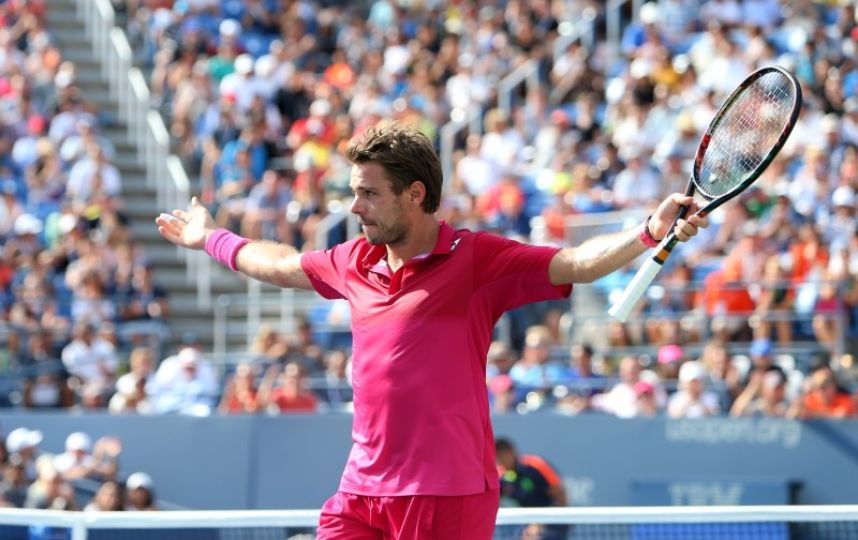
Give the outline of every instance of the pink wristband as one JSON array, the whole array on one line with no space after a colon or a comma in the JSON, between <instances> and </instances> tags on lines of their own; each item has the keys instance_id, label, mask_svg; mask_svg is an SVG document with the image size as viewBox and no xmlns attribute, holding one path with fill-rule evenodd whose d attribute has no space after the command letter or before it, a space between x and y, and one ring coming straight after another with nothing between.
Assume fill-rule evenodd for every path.
<instances>
[{"instance_id":1,"label":"pink wristband","mask_svg":"<svg viewBox=\"0 0 858 540\"><path fill-rule=\"evenodd\" d=\"M655 239L652 235L649 229L649 223L652 216L649 216L645 222L643 229L639 235L639 238L646 247L653 248L659 246L659 240Z\"/></svg>"},{"instance_id":2,"label":"pink wristband","mask_svg":"<svg viewBox=\"0 0 858 540\"><path fill-rule=\"evenodd\" d=\"M209 235L205 245L205 250L207 254L229 268L233 271L238 271L235 260L238 252L244 245L251 241L224 229L217 229Z\"/></svg>"}]
</instances>

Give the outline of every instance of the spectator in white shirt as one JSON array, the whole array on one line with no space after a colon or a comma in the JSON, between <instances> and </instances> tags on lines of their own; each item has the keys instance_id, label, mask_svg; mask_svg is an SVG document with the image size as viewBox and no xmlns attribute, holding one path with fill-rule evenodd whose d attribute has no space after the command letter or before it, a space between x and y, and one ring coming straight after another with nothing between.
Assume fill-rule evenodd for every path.
<instances>
[{"instance_id":1,"label":"spectator in white shirt","mask_svg":"<svg viewBox=\"0 0 858 540\"><path fill-rule=\"evenodd\" d=\"M699 361L687 361L679 369L679 381L680 389L670 397L668 404L668 414L673 418L697 418L718 415L720 411L719 399L715 393L706 390L706 370Z\"/></svg>"},{"instance_id":2,"label":"spectator in white shirt","mask_svg":"<svg viewBox=\"0 0 858 540\"><path fill-rule=\"evenodd\" d=\"M96 329L87 321L76 323L74 328L73 339L62 351L62 361L67 371L76 381L75 386L79 395L85 387L88 391L98 388L102 394L109 391L113 386L114 378L118 363L114 345L96 334Z\"/></svg>"},{"instance_id":3,"label":"spectator in white shirt","mask_svg":"<svg viewBox=\"0 0 858 540\"><path fill-rule=\"evenodd\" d=\"M619 374L620 380L607 392L593 396L591 403L594 409L613 414L621 418L630 418L638 415L638 397L634 386L640 381L641 367L638 357L632 356L627 356L622 358L619 365Z\"/></svg>"},{"instance_id":4,"label":"spectator in white shirt","mask_svg":"<svg viewBox=\"0 0 858 540\"><path fill-rule=\"evenodd\" d=\"M121 193L121 178L118 169L112 164L108 162L101 146L93 142L87 149L88 157L80 160L70 169L66 194L73 204L86 206L95 201L111 201L119 197Z\"/></svg>"},{"instance_id":5,"label":"spectator in white shirt","mask_svg":"<svg viewBox=\"0 0 858 540\"><path fill-rule=\"evenodd\" d=\"M157 412L164 413L176 412L186 414L204 416L209 414L216 403L219 383L215 370L209 361L205 360L197 349L185 346L178 354L163 361L156 374L152 396Z\"/></svg>"}]
</instances>

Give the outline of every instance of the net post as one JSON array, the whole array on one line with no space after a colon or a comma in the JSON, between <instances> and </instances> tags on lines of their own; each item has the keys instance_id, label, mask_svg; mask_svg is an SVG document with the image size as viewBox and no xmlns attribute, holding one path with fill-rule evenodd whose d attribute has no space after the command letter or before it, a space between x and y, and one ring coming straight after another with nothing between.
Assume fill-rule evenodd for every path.
<instances>
[{"instance_id":1,"label":"net post","mask_svg":"<svg viewBox=\"0 0 858 540\"><path fill-rule=\"evenodd\" d=\"M70 540L87 540L88 534L88 530L86 524L81 520L76 520L74 524L72 525L71 530Z\"/></svg>"}]
</instances>

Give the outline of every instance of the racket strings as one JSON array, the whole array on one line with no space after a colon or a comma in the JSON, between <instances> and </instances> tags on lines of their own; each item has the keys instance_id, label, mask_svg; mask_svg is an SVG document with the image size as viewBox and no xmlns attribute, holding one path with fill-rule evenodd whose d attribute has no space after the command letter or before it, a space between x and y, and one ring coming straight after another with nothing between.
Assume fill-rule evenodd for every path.
<instances>
[{"instance_id":1,"label":"racket strings","mask_svg":"<svg viewBox=\"0 0 858 540\"><path fill-rule=\"evenodd\" d=\"M712 130L696 176L697 187L709 198L715 198L731 191L756 172L772 151L778 149L784 132L790 121L796 98L796 92L789 78L779 72L770 72L754 80L736 96L723 112L720 120Z\"/></svg>"}]
</instances>

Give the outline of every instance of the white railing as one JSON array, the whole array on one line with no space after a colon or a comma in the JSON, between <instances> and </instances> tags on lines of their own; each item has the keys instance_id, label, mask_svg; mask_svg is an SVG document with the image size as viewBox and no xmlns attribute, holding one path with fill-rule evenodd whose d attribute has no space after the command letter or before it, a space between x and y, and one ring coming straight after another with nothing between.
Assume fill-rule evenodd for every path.
<instances>
[{"instance_id":1,"label":"white railing","mask_svg":"<svg viewBox=\"0 0 858 540\"><path fill-rule=\"evenodd\" d=\"M606 37L609 53L607 67L613 66L621 54L622 24L622 9L631 1L633 22L638 21L640 9L645 0L608 0L605 10L606 20Z\"/></svg>"},{"instance_id":2,"label":"white railing","mask_svg":"<svg viewBox=\"0 0 858 540\"><path fill-rule=\"evenodd\" d=\"M498 88L498 107L504 113L507 118L512 119L512 112L513 102L512 95L516 88L523 83L527 83L528 91L531 92L536 91L540 85L539 76L539 62L534 59L529 59L502 79L499 83Z\"/></svg>"},{"instance_id":3,"label":"white railing","mask_svg":"<svg viewBox=\"0 0 858 540\"><path fill-rule=\"evenodd\" d=\"M107 78L111 98L118 102L118 118L127 125L129 139L137 148L137 161L145 170L147 185L156 190L158 206L167 210L186 207L190 199L190 184L183 166L178 158L171 154L169 134L159 114L150 108L150 93L144 76L133 64L133 52L123 31L114 26L115 14L110 0L77 0L77 12L92 43L93 56L101 63L103 75ZM197 281L198 301L201 307L209 307L211 299L210 260L189 250L177 248L177 256L184 259L188 266L188 277Z\"/></svg>"},{"instance_id":4,"label":"white railing","mask_svg":"<svg viewBox=\"0 0 858 540\"><path fill-rule=\"evenodd\" d=\"M499 527L538 523L566 524L573 525L695 524L814 523L845 523L844 534L853 528L858 514L858 505L809 505L797 506L751 505L744 506L602 507L500 508L495 522ZM0 524L24 527L34 525L70 529L70 540L87 540L89 530L115 530L267 528L313 528L318 522L320 510L186 511L154 512L75 512L47 510L0 509Z\"/></svg>"},{"instance_id":5,"label":"white railing","mask_svg":"<svg viewBox=\"0 0 858 540\"><path fill-rule=\"evenodd\" d=\"M481 117L482 119L482 106L474 106L466 112L458 110L451 113L451 120L441 127L439 135L440 143L439 155L442 169L442 178L444 179L443 188L445 192L449 189L452 184L453 176L453 154L455 150L456 142L456 138L461 131L468 127L470 133L480 134L482 130Z\"/></svg>"},{"instance_id":6,"label":"white railing","mask_svg":"<svg viewBox=\"0 0 858 540\"><path fill-rule=\"evenodd\" d=\"M559 24L558 31L558 35L555 39L552 49L553 61L556 63L559 58L564 55L566 50L573 42L580 41L591 51L595 50L596 31L595 24L598 14L596 8L586 8L581 14L569 14L570 18L574 18L575 22L569 21L565 21Z\"/></svg>"}]
</instances>

